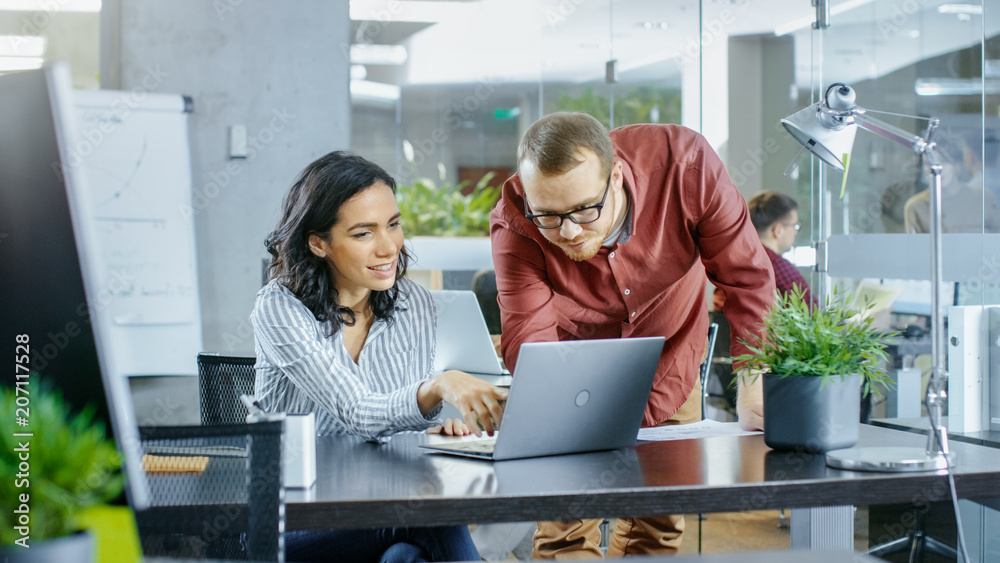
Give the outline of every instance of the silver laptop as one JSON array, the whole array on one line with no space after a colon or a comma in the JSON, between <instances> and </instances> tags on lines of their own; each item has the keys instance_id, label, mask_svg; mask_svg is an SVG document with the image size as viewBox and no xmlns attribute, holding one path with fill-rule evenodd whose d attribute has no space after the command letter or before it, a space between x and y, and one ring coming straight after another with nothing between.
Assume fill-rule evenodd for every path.
<instances>
[{"instance_id":1,"label":"silver laptop","mask_svg":"<svg viewBox=\"0 0 1000 563\"><path fill-rule=\"evenodd\" d=\"M459 290L431 290L437 313L437 337L434 367L436 372L454 369L481 376L509 376L501 363L497 355L478 301L474 292ZM495 384L509 384L509 377L505 380L490 381Z\"/></svg>"},{"instance_id":2,"label":"silver laptop","mask_svg":"<svg viewBox=\"0 0 1000 563\"><path fill-rule=\"evenodd\" d=\"M634 445L664 343L664 337L527 343L521 346L500 430L494 438L421 445L431 451L492 460L503 460L622 448Z\"/></svg>"}]
</instances>

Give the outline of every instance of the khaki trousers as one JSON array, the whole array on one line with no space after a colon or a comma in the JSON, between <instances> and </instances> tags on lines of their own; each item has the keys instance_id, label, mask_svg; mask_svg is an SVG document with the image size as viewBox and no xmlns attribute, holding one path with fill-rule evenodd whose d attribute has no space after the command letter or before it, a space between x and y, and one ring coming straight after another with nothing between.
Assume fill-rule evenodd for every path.
<instances>
[{"instance_id":1,"label":"khaki trousers","mask_svg":"<svg viewBox=\"0 0 1000 563\"><path fill-rule=\"evenodd\" d=\"M647 554L674 554L680 546L685 525L683 516L678 515L655 517L618 519L608 546L607 557ZM568 559L601 558L600 541L600 519L577 520L557 522L538 522L534 538L532 557L536 559ZM677 412L663 424L686 424L701 420L701 384L697 382L695 388Z\"/></svg>"}]
</instances>

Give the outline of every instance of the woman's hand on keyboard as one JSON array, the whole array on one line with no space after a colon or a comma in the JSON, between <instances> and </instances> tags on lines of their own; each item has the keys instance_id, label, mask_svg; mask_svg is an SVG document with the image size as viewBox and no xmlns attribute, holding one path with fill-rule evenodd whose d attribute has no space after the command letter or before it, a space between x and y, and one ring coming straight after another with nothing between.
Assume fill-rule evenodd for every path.
<instances>
[{"instance_id":1,"label":"woman's hand on keyboard","mask_svg":"<svg viewBox=\"0 0 1000 563\"><path fill-rule=\"evenodd\" d=\"M470 434L471 432L470 428L463 422L459 419L453 419L449 418L444 420L443 424L432 427L427 430L427 434L441 434L449 436L464 436Z\"/></svg>"},{"instance_id":2,"label":"woman's hand on keyboard","mask_svg":"<svg viewBox=\"0 0 1000 563\"><path fill-rule=\"evenodd\" d=\"M506 400L508 391L504 388L500 388L469 374L455 370L448 370L425 382L418 389L418 403L422 413L427 413L441 401L451 404L462 414L464 422L476 436L480 436L484 429L489 436L494 435L495 428L499 426L503 413L502 401Z\"/></svg>"}]
</instances>

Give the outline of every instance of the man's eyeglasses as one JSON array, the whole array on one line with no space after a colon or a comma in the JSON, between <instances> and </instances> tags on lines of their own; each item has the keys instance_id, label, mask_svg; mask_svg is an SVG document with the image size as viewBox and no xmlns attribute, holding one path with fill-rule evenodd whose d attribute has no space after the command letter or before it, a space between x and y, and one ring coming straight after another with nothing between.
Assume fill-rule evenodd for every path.
<instances>
[{"instance_id":1,"label":"man's eyeglasses","mask_svg":"<svg viewBox=\"0 0 1000 563\"><path fill-rule=\"evenodd\" d=\"M801 226L800 223L781 223L785 226L794 228L795 231L799 231Z\"/></svg>"},{"instance_id":2,"label":"man's eyeglasses","mask_svg":"<svg viewBox=\"0 0 1000 563\"><path fill-rule=\"evenodd\" d=\"M539 229L553 229L561 227L566 218L577 224L586 224L594 222L599 219L611 185L611 177L609 176L608 183L601 201L597 204L591 206L583 207L567 213L553 213L533 214L526 212L525 217L532 221Z\"/></svg>"}]
</instances>

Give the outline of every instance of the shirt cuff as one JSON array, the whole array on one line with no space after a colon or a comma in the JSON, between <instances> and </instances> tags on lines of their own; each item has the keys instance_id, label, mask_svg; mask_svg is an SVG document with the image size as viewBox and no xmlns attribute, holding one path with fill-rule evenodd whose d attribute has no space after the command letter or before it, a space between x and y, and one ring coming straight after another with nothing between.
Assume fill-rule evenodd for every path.
<instances>
[{"instance_id":1,"label":"shirt cuff","mask_svg":"<svg viewBox=\"0 0 1000 563\"><path fill-rule=\"evenodd\" d=\"M441 414L442 406L440 403L425 416L420 411L417 399L417 390L424 381L419 381L401 388L399 392L403 400L400 411L399 425L403 428L419 430L429 428L437 424L436 418Z\"/></svg>"}]
</instances>

